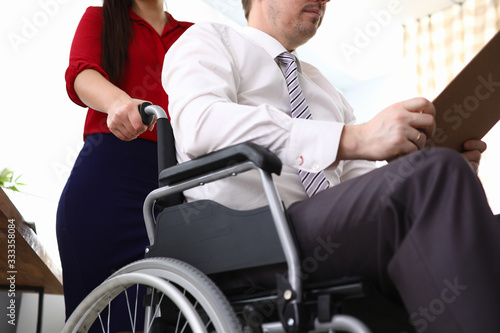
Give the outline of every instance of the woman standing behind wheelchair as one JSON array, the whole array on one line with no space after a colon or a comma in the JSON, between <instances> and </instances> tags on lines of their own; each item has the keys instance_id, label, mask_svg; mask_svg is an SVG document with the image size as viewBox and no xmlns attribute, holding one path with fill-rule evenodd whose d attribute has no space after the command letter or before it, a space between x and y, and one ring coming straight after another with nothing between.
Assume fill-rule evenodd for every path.
<instances>
[{"instance_id":1,"label":"woman standing behind wheelchair","mask_svg":"<svg viewBox=\"0 0 500 333\"><path fill-rule=\"evenodd\" d=\"M142 257L148 242L142 215L143 202L148 193L157 187L157 174L156 131L153 124L149 128L142 123L138 108L143 101L151 101L167 110L168 98L161 85L162 66L165 53L173 43L192 23L177 21L163 9L163 0L104 0L102 7L89 7L83 16L76 31L71 49L69 66L66 72L67 94L77 104L88 109L84 130L85 144L77 159L60 199L57 215L57 236L63 270L66 316L70 315L83 298L117 269Z\"/></svg>"}]
</instances>

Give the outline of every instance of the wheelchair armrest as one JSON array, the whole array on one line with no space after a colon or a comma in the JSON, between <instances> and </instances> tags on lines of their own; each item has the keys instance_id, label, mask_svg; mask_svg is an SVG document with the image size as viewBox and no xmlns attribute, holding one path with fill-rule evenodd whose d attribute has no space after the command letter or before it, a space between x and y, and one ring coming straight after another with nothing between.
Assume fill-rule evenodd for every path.
<instances>
[{"instance_id":1,"label":"wheelchair armrest","mask_svg":"<svg viewBox=\"0 0 500 333\"><path fill-rule=\"evenodd\" d=\"M282 166L281 160L273 153L267 149L250 142L246 142L226 148L208 154L184 163L162 170L159 177L160 184L163 186L172 185L184 181L205 175L210 172L218 171L234 164L248 161L252 162L261 169L269 173L280 174Z\"/></svg>"}]
</instances>

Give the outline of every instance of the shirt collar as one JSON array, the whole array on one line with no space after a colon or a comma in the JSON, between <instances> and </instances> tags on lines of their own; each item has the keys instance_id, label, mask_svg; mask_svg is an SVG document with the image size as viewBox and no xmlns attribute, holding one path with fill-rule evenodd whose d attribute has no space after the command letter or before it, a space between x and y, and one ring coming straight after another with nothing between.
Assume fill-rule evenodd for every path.
<instances>
[{"instance_id":1,"label":"shirt collar","mask_svg":"<svg viewBox=\"0 0 500 333\"><path fill-rule=\"evenodd\" d=\"M263 48L274 60L277 56L284 52L288 52L284 46L277 40L273 37L262 31L252 27L247 26L243 28L242 33L256 44ZM297 53L295 50L291 53L297 58L297 63L298 71L301 72L301 66L300 61L298 58Z\"/></svg>"},{"instance_id":2,"label":"shirt collar","mask_svg":"<svg viewBox=\"0 0 500 333\"><path fill-rule=\"evenodd\" d=\"M176 27L180 25L180 22L176 20L172 17L170 13L166 12L165 11L165 15L167 15L168 19L167 23L164 28L163 30L162 37L166 33L170 31L175 29ZM141 17L135 13L133 9L131 7L129 10L129 15L132 20L142 24L148 27L151 27L151 25Z\"/></svg>"}]
</instances>

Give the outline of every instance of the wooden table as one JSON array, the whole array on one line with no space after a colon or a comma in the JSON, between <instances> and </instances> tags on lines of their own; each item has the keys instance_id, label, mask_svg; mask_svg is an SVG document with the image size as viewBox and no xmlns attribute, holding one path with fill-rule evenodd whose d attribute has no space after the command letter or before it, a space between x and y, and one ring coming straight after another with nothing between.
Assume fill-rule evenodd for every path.
<instances>
[{"instance_id":1,"label":"wooden table","mask_svg":"<svg viewBox=\"0 0 500 333\"><path fill-rule=\"evenodd\" d=\"M61 268L51 259L32 228L26 222L1 187L0 190L0 284L3 290L7 290L9 297L23 291L34 291L39 293L38 331L41 327L41 323L43 299L44 293L62 295L63 293ZM14 316L18 317L16 312L20 309L14 309Z\"/></svg>"}]
</instances>

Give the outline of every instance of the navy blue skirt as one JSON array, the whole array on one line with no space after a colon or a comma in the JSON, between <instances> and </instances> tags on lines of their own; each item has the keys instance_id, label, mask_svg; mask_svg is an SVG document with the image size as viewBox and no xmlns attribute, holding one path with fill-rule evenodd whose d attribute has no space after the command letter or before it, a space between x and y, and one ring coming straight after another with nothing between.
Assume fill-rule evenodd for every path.
<instances>
[{"instance_id":1,"label":"navy blue skirt","mask_svg":"<svg viewBox=\"0 0 500 333\"><path fill-rule=\"evenodd\" d=\"M74 167L60 198L57 214L57 237L63 273L66 312L67 318L85 296L114 272L125 265L139 259L143 258L145 247L149 245L142 213L143 204L147 195L158 186L157 155L157 143L139 139L128 142L122 141L111 134L94 134L87 137L85 144L76 161Z\"/></svg>"}]
</instances>

